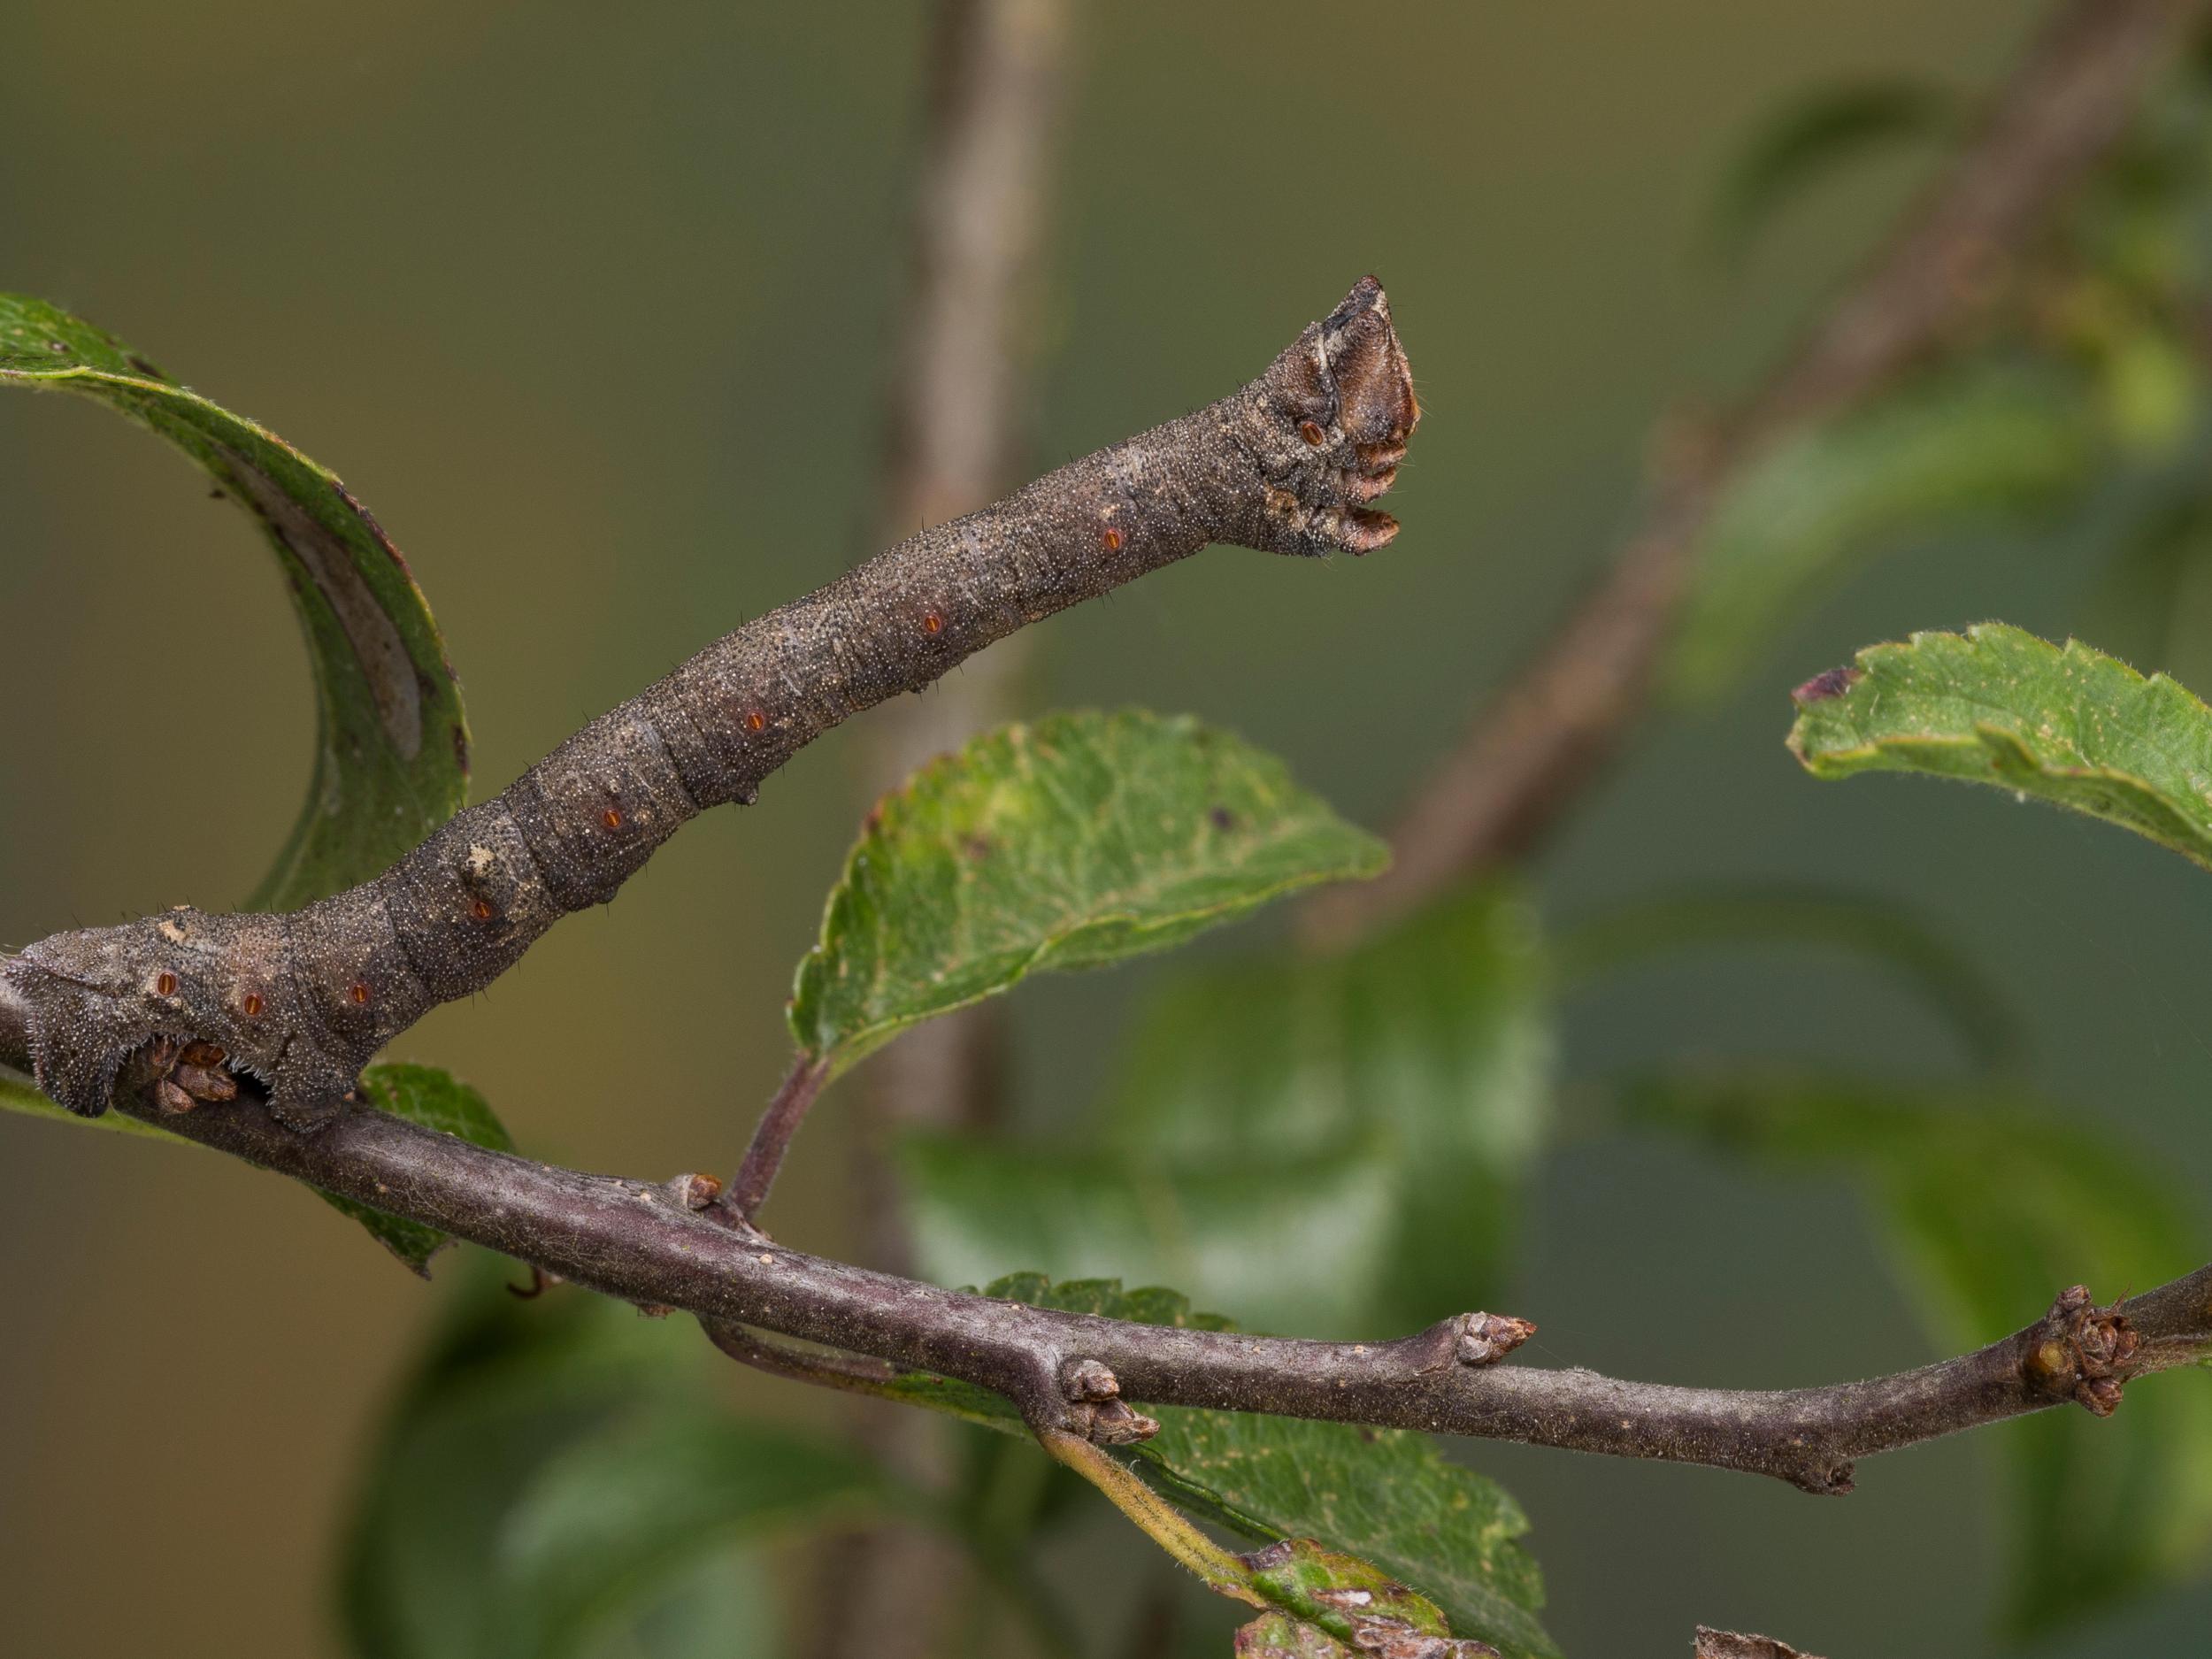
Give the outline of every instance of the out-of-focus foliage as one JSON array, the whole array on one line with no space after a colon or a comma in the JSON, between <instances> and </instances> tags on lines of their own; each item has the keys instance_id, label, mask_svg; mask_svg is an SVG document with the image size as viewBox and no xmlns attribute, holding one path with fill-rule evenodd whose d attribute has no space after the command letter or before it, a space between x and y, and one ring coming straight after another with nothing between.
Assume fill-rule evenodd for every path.
<instances>
[{"instance_id":1,"label":"out-of-focus foliage","mask_svg":"<svg viewBox=\"0 0 2212 1659\"><path fill-rule=\"evenodd\" d=\"M1282 895L1317 882L1375 875L1388 859L1386 847L1294 786L1280 762L1195 720L1131 710L1110 715L1064 714L988 733L928 765L879 804L829 901L818 943L800 965L789 1023L802 1049L841 1071L907 1026L1006 990L1032 971L1099 967L1171 946Z\"/></svg>"},{"instance_id":2,"label":"out-of-focus foliage","mask_svg":"<svg viewBox=\"0 0 2212 1659\"><path fill-rule=\"evenodd\" d=\"M902 1504L895 1489L853 1450L789 1426L736 1419L713 1405L712 1354L690 1320L643 1319L635 1310L583 1293L555 1291L536 1301L518 1301L502 1287L513 1265L472 1255L442 1330L393 1402L363 1461L362 1486L345 1554L342 1605L349 1646L363 1659L685 1659L777 1651L780 1604L754 1541Z\"/></svg>"},{"instance_id":3,"label":"out-of-focus foliage","mask_svg":"<svg viewBox=\"0 0 2212 1659\"><path fill-rule=\"evenodd\" d=\"M2078 374L2046 366L1972 364L1916 380L1863 409L1784 439L1732 484L1714 517L1700 549L1697 585L1681 623L1673 670L1677 689L1703 698L1724 690L1807 594L1840 572L1846 560L1887 542L1956 527L1968 518L2019 523L2073 496L2093 474L2100 460L2099 434Z\"/></svg>"},{"instance_id":4,"label":"out-of-focus foliage","mask_svg":"<svg viewBox=\"0 0 2212 1659\"><path fill-rule=\"evenodd\" d=\"M1738 257L1778 212L1796 205L1830 175L1877 152L1922 144L1961 130L1962 110L1956 96L1919 81L1885 79L1857 81L1821 89L1798 98L1748 141L1721 187L1712 229L1721 253Z\"/></svg>"},{"instance_id":5,"label":"out-of-focus foliage","mask_svg":"<svg viewBox=\"0 0 2212 1659\"><path fill-rule=\"evenodd\" d=\"M1722 952L1731 947L1786 945L1850 953L1884 968L1943 1015L1974 1056L1985 1066L2018 1062L2026 1041L2001 992L1978 964L1916 912L1875 895L1778 886L1709 888L1627 902L1602 912L1560 937L1554 949L1559 979L1567 987L1688 951Z\"/></svg>"},{"instance_id":6,"label":"out-of-focus foliage","mask_svg":"<svg viewBox=\"0 0 2212 1659\"><path fill-rule=\"evenodd\" d=\"M1678 1078L1646 1085L1631 1094L1631 1120L1688 1134L1770 1167L1836 1171L1859 1184L1895 1248L1901 1283L1922 1313L1936 1356L1970 1350L2021 1327L2069 1284L2082 1280L2106 1301L2185 1273L2203 1259L2202 1233L2140 1159L2113 1149L2101 1136L2057 1124L2017 1097L1885 1088L1844 1078L1756 1077ZM1999 1474L1993 1510L2006 1540L2008 1568L2002 1619L2008 1634L2024 1636L2101 1609L2129 1591L2204 1570L2212 1540L2212 1373L2189 1371L2138 1380L2108 1423L2069 1407L1982 1430Z\"/></svg>"},{"instance_id":7,"label":"out-of-focus foliage","mask_svg":"<svg viewBox=\"0 0 2212 1659\"><path fill-rule=\"evenodd\" d=\"M1350 952L1310 962L1248 959L1167 978L1141 1014L1122 1075L1102 1115L1112 1144L1221 1163L1241 1148L1310 1152L1363 1141L1387 1151L1394 1171L1388 1263L1370 1294L1366 1334L1399 1332L1489 1300L1499 1289L1517 1213L1517 1194L1550 1131L1554 1046L1544 948L1533 904L1509 883L1458 892Z\"/></svg>"},{"instance_id":8,"label":"out-of-focus foliage","mask_svg":"<svg viewBox=\"0 0 2212 1659\"><path fill-rule=\"evenodd\" d=\"M1055 1274L1108 1273L1134 1283L1187 1282L1202 1285L1208 1300L1251 1309L1258 1328L1314 1334L1352 1330L1374 1323L1368 1298L1390 1268L1402 1159L1382 1141L1355 1141L1304 1152L1229 1158L1183 1158L1142 1148L1107 1148L1093 1142L1037 1145L985 1135L916 1133L902 1141L899 1159L923 1270L936 1283L977 1282L1004 1260L1032 1261ZM1317 1257L1332 1263L1329 1276L1316 1277L1301 1265Z\"/></svg>"},{"instance_id":9,"label":"out-of-focus foliage","mask_svg":"<svg viewBox=\"0 0 2212 1659\"><path fill-rule=\"evenodd\" d=\"M1541 947L1532 907L1511 888L1459 894L1375 941L1335 958L1254 957L1167 977L1140 1013L1121 1078L1077 1141L1039 1148L947 1134L915 1138L908 1156L924 1266L942 1279L976 1279L991 1261L1025 1260L1056 1273L1168 1279L1245 1310L1253 1324L1309 1334L1391 1334L1482 1303L1499 1289L1518 1187L1548 1132L1553 1052ZM1332 1265L1319 1280L1310 1269L1317 1250Z\"/></svg>"},{"instance_id":10,"label":"out-of-focus foliage","mask_svg":"<svg viewBox=\"0 0 2212 1659\"><path fill-rule=\"evenodd\" d=\"M1970 528L2003 526L2024 538L2094 502L2117 521L2155 523L2202 497L2207 372L2200 323L2212 238L2212 65L2202 65L2166 89L2056 232L2015 265L1957 273L1984 291L1977 317L1935 357L1850 408L1777 436L1730 479L1701 539L1693 590L1677 634L1668 678L1676 695L1702 701L1725 691L1763 657L1793 613L1855 565L1896 548L1928 545ZM1863 153L1875 142L1948 128L1943 99L1900 86L1847 88L1811 100L1754 144L1727 194L1723 222L1747 232L1812 176Z\"/></svg>"}]
</instances>

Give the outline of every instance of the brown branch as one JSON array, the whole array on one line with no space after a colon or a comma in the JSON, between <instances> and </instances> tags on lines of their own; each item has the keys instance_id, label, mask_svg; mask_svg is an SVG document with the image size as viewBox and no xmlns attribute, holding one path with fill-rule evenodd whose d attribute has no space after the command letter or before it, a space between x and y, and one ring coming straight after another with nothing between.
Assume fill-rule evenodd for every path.
<instances>
[{"instance_id":1,"label":"brown branch","mask_svg":"<svg viewBox=\"0 0 2212 1659\"><path fill-rule=\"evenodd\" d=\"M817 1386L887 1399L899 1373L886 1363L827 1350L807 1350L773 1341L740 1325L708 1323L704 1327L710 1341L728 1357L768 1374Z\"/></svg>"},{"instance_id":2,"label":"brown branch","mask_svg":"<svg viewBox=\"0 0 2212 1659\"><path fill-rule=\"evenodd\" d=\"M1129 1324L963 1294L796 1252L702 1217L671 1185L584 1174L478 1147L376 1111L352 1111L311 1137L279 1125L258 1088L242 1081L234 1102L164 1114L151 1094L157 1079L142 1057L128 1071L116 1105L203 1145L496 1250L565 1280L640 1304L687 1310L712 1326L740 1325L972 1383L1010 1399L1033 1429L1125 1437L1131 1415L1120 1401L1257 1412L1479 1437L1764 1473L1814 1494L1849 1490L1853 1460L2072 1401L2108 1414L2132 1378L2212 1357L2212 1265L2106 1310L2071 1290L2026 1328L1972 1354L1871 1381L1770 1392L1688 1388L1497 1363L1517 1326L1488 1315L1461 1315L1397 1341L1355 1345ZM0 1064L22 1064L27 1043L19 1004L0 1000Z\"/></svg>"},{"instance_id":3,"label":"brown branch","mask_svg":"<svg viewBox=\"0 0 2212 1659\"><path fill-rule=\"evenodd\" d=\"M2172 55L2186 22L2206 10L2197 0L2066 0L1994 99L1979 132L1904 221L1899 232L1734 419L1698 443L1668 442L1644 515L1597 586L1417 792L1394 831L1394 867L1377 882L1325 891L1309 901L1305 920L1316 940L1344 940L1417 906L1457 879L1527 853L1594 780L1645 708L1691 579L1697 546L1728 483L1780 439L1864 398L1942 344L1980 309L1993 286L1987 277L2019 256L2124 131L2145 86Z\"/></svg>"}]
</instances>

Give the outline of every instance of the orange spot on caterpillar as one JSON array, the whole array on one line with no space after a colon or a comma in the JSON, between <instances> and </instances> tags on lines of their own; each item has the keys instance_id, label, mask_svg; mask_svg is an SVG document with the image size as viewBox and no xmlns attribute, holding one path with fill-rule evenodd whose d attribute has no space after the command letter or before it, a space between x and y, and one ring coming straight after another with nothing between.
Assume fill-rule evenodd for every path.
<instances>
[{"instance_id":1,"label":"orange spot on caterpillar","mask_svg":"<svg viewBox=\"0 0 2212 1659\"><path fill-rule=\"evenodd\" d=\"M493 907L488 902L481 898L478 898L471 904L471 915L480 922L491 919L495 913Z\"/></svg>"},{"instance_id":2,"label":"orange spot on caterpillar","mask_svg":"<svg viewBox=\"0 0 2212 1659\"><path fill-rule=\"evenodd\" d=\"M943 626L942 618L933 611L925 614L922 626L926 634L935 635L941 632Z\"/></svg>"},{"instance_id":3,"label":"orange spot on caterpillar","mask_svg":"<svg viewBox=\"0 0 2212 1659\"><path fill-rule=\"evenodd\" d=\"M1310 446L1320 447L1325 441L1325 433L1318 424L1311 420L1307 420L1301 423L1299 430L1303 440Z\"/></svg>"},{"instance_id":4,"label":"orange spot on caterpillar","mask_svg":"<svg viewBox=\"0 0 2212 1659\"><path fill-rule=\"evenodd\" d=\"M601 817L602 822L609 830L619 829L623 823L623 815L617 807L610 805L603 810Z\"/></svg>"},{"instance_id":5,"label":"orange spot on caterpillar","mask_svg":"<svg viewBox=\"0 0 2212 1659\"><path fill-rule=\"evenodd\" d=\"M745 715L743 724L749 731L757 733L764 729L766 723L764 715L759 710L752 710Z\"/></svg>"},{"instance_id":6,"label":"orange spot on caterpillar","mask_svg":"<svg viewBox=\"0 0 2212 1659\"><path fill-rule=\"evenodd\" d=\"M258 1018L263 1011L265 1005L263 997L257 993L249 992L243 997L241 1005L242 1011L249 1018Z\"/></svg>"},{"instance_id":7,"label":"orange spot on caterpillar","mask_svg":"<svg viewBox=\"0 0 2212 1659\"><path fill-rule=\"evenodd\" d=\"M157 995L165 998L174 995L178 988L178 979L173 972L163 971L157 975L154 983L154 988Z\"/></svg>"},{"instance_id":8,"label":"orange spot on caterpillar","mask_svg":"<svg viewBox=\"0 0 2212 1659\"><path fill-rule=\"evenodd\" d=\"M1118 551L1124 544L1124 534L1118 527L1108 526L1102 533L1101 541L1104 550L1110 554Z\"/></svg>"},{"instance_id":9,"label":"orange spot on caterpillar","mask_svg":"<svg viewBox=\"0 0 2212 1659\"><path fill-rule=\"evenodd\" d=\"M357 1006L365 1006L369 1003L371 994L369 986L364 981L357 980L350 985L348 994L351 1001Z\"/></svg>"}]
</instances>

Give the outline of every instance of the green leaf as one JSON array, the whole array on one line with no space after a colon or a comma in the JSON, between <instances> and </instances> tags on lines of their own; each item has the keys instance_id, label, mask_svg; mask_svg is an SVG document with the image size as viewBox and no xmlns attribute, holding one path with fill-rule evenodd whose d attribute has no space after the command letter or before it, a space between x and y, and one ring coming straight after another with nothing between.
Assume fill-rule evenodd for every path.
<instances>
[{"instance_id":1,"label":"green leaf","mask_svg":"<svg viewBox=\"0 0 2212 1659\"><path fill-rule=\"evenodd\" d=\"M691 1321L645 1319L620 1302L563 1290L525 1302L506 1294L514 1264L472 1252L441 1328L394 1399L362 1463L363 1484L345 1549L341 1607L349 1648L361 1659L544 1659L588 1654L634 1659L718 1659L731 1653L779 1651L772 1623L776 1597L757 1561L764 1532L839 1519L879 1490L876 1479L843 1452L787 1425L756 1425L717 1414L718 1373Z\"/></svg>"},{"instance_id":2,"label":"green leaf","mask_svg":"<svg viewBox=\"0 0 2212 1659\"><path fill-rule=\"evenodd\" d=\"M1237 1632L1235 1650L1241 1659L1322 1659L1342 1653L1417 1653L1420 1659L1472 1659L1497 1654L1497 1648L1477 1640L1454 1638L1448 1622L1434 1603L1394 1580L1364 1561L1302 1539L1284 1541L1250 1557L1252 1588L1286 1609L1248 1624Z\"/></svg>"},{"instance_id":3,"label":"green leaf","mask_svg":"<svg viewBox=\"0 0 2212 1659\"><path fill-rule=\"evenodd\" d=\"M580 1634L575 1659L726 1659L732 1652L732 1632L741 1632L764 1655L787 1651L780 1633L781 1580L772 1550L755 1545L703 1554L673 1570L649 1596L616 1607Z\"/></svg>"},{"instance_id":4,"label":"green leaf","mask_svg":"<svg viewBox=\"0 0 2212 1659\"><path fill-rule=\"evenodd\" d=\"M1978 363L1927 375L1877 401L1784 439L1764 452L1729 488L1705 532L1669 671L1673 693L1694 701L1717 696L1767 647L1793 607L1851 559L1899 541L2047 509L2082 488L2101 450L2100 415L2072 378L2017 365Z\"/></svg>"},{"instance_id":5,"label":"green leaf","mask_svg":"<svg viewBox=\"0 0 2212 1659\"><path fill-rule=\"evenodd\" d=\"M1179 1168L1245 1169L1251 1162L1343 1156L1362 1147L1386 1155L1394 1172L1386 1272L1361 1290L1368 1334L1386 1334L1481 1304L1500 1288L1517 1190L1548 1132L1554 1045L1548 1021L1548 978L1535 910L1515 888L1490 886L1455 894L1356 951L1320 961L1248 960L1167 977L1148 1002L1101 1124L1110 1144L1130 1156ZM1302 1256L1277 1251L1280 1296L1305 1287ZM1208 1296L1224 1295L1211 1279L1190 1279Z\"/></svg>"},{"instance_id":6,"label":"green leaf","mask_svg":"<svg viewBox=\"0 0 2212 1659\"><path fill-rule=\"evenodd\" d=\"M1517 1502L1495 1482L1446 1459L1429 1438L1404 1431L1158 1406L1159 1434L1126 1450L1135 1468L1174 1502L1263 1546L1302 1538L1356 1555L1438 1605L1455 1633L1488 1641L1508 1655L1539 1659L1559 1651L1535 1617L1544 1601L1540 1571L1518 1541L1529 1526ZM1156 1288L1125 1292L1116 1280L1049 1282L1041 1274L1020 1274L996 1281L982 1294L1042 1307L1150 1324L1206 1329L1231 1328L1220 1317L1194 1314L1181 1294ZM1018 1434L1024 1432L1012 1408L995 1395L942 1379L913 1373L891 1386L893 1394Z\"/></svg>"},{"instance_id":7,"label":"green leaf","mask_svg":"<svg viewBox=\"0 0 2212 1659\"><path fill-rule=\"evenodd\" d=\"M415 1064L395 1064L369 1067L360 1085L368 1104L432 1130L498 1150L512 1151L513 1141L479 1092L441 1069ZM451 1240L449 1235L419 1223L385 1214L346 1198L325 1193L326 1202L357 1220L404 1264L426 1278L430 1258Z\"/></svg>"},{"instance_id":8,"label":"green leaf","mask_svg":"<svg viewBox=\"0 0 2212 1659\"><path fill-rule=\"evenodd\" d=\"M1008 1259L1032 1262L1055 1276L1111 1275L1127 1282L1198 1284L1207 1297L1245 1309L1253 1326L1311 1334L1357 1329L1371 1317L1366 1300L1387 1270L1402 1163L1397 1151L1372 1142L1278 1158L1262 1153L1246 1160L1168 1159L1143 1152L1010 1144L993 1137L923 1133L902 1141L900 1161L920 1272L937 1283L976 1282ZM1330 1263L1325 1276L1312 1273L1316 1258Z\"/></svg>"},{"instance_id":9,"label":"green leaf","mask_svg":"<svg viewBox=\"0 0 2212 1659\"><path fill-rule=\"evenodd\" d=\"M1486 1640L1509 1655L1550 1655L1559 1651L1535 1617L1544 1600L1540 1572L1517 1540L1529 1530L1524 1513L1502 1486L1445 1458L1432 1440L1415 1432L1161 1406L1150 1411L1163 1425L1154 1440L1137 1448L1138 1467L1166 1494L1247 1537L1263 1542L1310 1537L1360 1556L1437 1603L1456 1634Z\"/></svg>"},{"instance_id":10,"label":"green leaf","mask_svg":"<svg viewBox=\"0 0 2212 1659\"><path fill-rule=\"evenodd\" d=\"M1968 1351L2026 1325L2069 1284L2085 1282L2103 1300L2162 1283L2201 1261L2200 1240L2162 1182L2095 1137L2037 1117L2012 1097L1896 1092L1848 1079L1756 1077L1669 1079L1643 1086L1630 1102L1632 1117L1769 1163L1840 1170L1862 1185L1895 1244L1902 1282L1916 1296L1934 1343L1946 1354ZM2128 1592L2202 1569L2212 1538L2212 1374L2188 1371L2138 1380L2109 1422L2071 1409L2046 1412L1984 1431L1998 1466L1997 1505L2009 1556L2003 1622L2018 1637L2091 1613Z\"/></svg>"},{"instance_id":11,"label":"green leaf","mask_svg":"<svg viewBox=\"0 0 2212 1659\"><path fill-rule=\"evenodd\" d=\"M827 905L819 942L799 966L789 1023L801 1048L841 1071L906 1026L1004 991L1033 971L1101 966L1174 945L1271 899L1321 881L1374 876L1387 861L1385 845L1294 786L1280 762L1194 719L1127 712L1067 714L998 730L932 764L878 806Z\"/></svg>"},{"instance_id":12,"label":"green leaf","mask_svg":"<svg viewBox=\"0 0 2212 1659\"><path fill-rule=\"evenodd\" d=\"M363 1659L480 1659L497 1641L496 1547L508 1516L542 1469L565 1449L627 1413L690 1405L705 1397L709 1355L688 1323L641 1319L631 1308L592 1295L557 1290L525 1302L505 1290L522 1271L512 1263L472 1250L451 1278L442 1324L391 1402L361 1461L362 1479L343 1555L341 1610L349 1647Z\"/></svg>"},{"instance_id":13,"label":"green leaf","mask_svg":"<svg viewBox=\"0 0 2212 1659\"><path fill-rule=\"evenodd\" d=\"M1991 784L2122 825L2212 869L2212 714L2196 696L2162 675L2146 679L2126 664L2076 641L2059 648L2003 624L1985 624L1959 634L1916 633L1908 643L1872 646L1858 653L1856 665L1822 675L1793 694L1800 711L1788 743L1814 775L1831 779L1871 771L1910 771Z\"/></svg>"},{"instance_id":14,"label":"green leaf","mask_svg":"<svg viewBox=\"0 0 2212 1659\"><path fill-rule=\"evenodd\" d=\"M541 1464L500 1525L493 1553L501 1653L520 1658L578 1653L587 1640L701 1564L726 1557L733 1543L766 1541L799 1525L816 1526L864 1517L892 1495L872 1466L829 1442L785 1425L742 1420L701 1405L636 1412L564 1448ZM776 1650L755 1609L734 1627L718 1632L710 1652Z\"/></svg>"},{"instance_id":15,"label":"green leaf","mask_svg":"<svg viewBox=\"0 0 2212 1659\"><path fill-rule=\"evenodd\" d=\"M1725 182L1716 219L1717 239L1727 254L1738 255L1780 208L1822 178L1878 149L1896 148L1901 142L1947 135L1957 128L1958 100L1942 89L1915 81L1883 80L1829 88L1800 101L1755 136Z\"/></svg>"},{"instance_id":16,"label":"green leaf","mask_svg":"<svg viewBox=\"0 0 2212 1659\"><path fill-rule=\"evenodd\" d=\"M1889 970L1945 1016L1985 1065L2018 1059L2025 1039L2002 994L1973 960L1909 909L1872 896L1810 888L1743 887L1685 893L1628 903L1602 913L1560 940L1555 950L1560 977L1570 984L1688 949L1732 945L1801 944L1855 952Z\"/></svg>"},{"instance_id":17,"label":"green leaf","mask_svg":"<svg viewBox=\"0 0 2212 1659\"><path fill-rule=\"evenodd\" d=\"M1187 1285L1208 1300L1240 1308L1252 1326L1351 1337L1392 1334L1486 1302L1498 1289L1517 1188L1546 1129L1551 1050L1535 916L1515 894L1494 888L1457 895L1351 956L1322 961L1269 960L1169 976L1140 1019L1124 1077L1081 1138L1038 1145L941 1133L911 1136L903 1156L923 1271L940 1283L976 1280L1006 1260L1027 1261L1050 1272ZM1309 1265L1317 1251L1332 1266L1318 1282Z\"/></svg>"},{"instance_id":18,"label":"green leaf","mask_svg":"<svg viewBox=\"0 0 2212 1659\"><path fill-rule=\"evenodd\" d=\"M186 388L112 337L48 303L23 296L0 294L0 383L75 392L111 407L174 443L254 518L279 557L306 635L320 715L317 759L306 807L277 864L249 902L253 909L287 910L355 884L385 869L458 809L466 796L468 735L458 690L428 608L396 548L335 476L267 431Z\"/></svg>"},{"instance_id":19,"label":"green leaf","mask_svg":"<svg viewBox=\"0 0 2212 1659\"><path fill-rule=\"evenodd\" d=\"M1235 1634L1233 1651L1238 1659L1339 1659L1353 1651L1322 1630L1282 1613L1271 1613L1240 1628Z\"/></svg>"}]
</instances>

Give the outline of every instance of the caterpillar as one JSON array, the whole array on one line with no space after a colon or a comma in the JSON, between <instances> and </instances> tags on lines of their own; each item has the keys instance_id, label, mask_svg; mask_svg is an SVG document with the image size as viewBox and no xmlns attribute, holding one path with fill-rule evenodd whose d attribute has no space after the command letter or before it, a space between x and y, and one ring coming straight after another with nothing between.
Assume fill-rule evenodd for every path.
<instances>
[{"instance_id":1,"label":"caterpillar","mask_svg":"<svg viewBox=\"0 0 2212 1659\"><path fill-rule=\"evenodd\" d=\"M996 503L902 541L813 593L745 624L572 736L497 796L464 810L374 880L285 914L210 914L188 907L117 926L57 933L0 961L0 975L27 1006L33 1069L41 1089L81 1116L104 1111L125 1059L150 1047L160 1103L176 1111L234 1094L233 1071L261 1079L278 1120L302 1133L317 1129L353 1102L360 1071L377 1050L435 1006L485 989L564 914L607 901L688 818L716 804L754 803L762 780L822 732L897 693L919 690L979 649L1026 625L1220 541L1287 555L1364 554L1393 539L1396 521L1367 505L1392 486L1420 409L1381 285L1369 276L1246 386L1223 400L1068 464Z\"/></svg>"}]
</instances>

